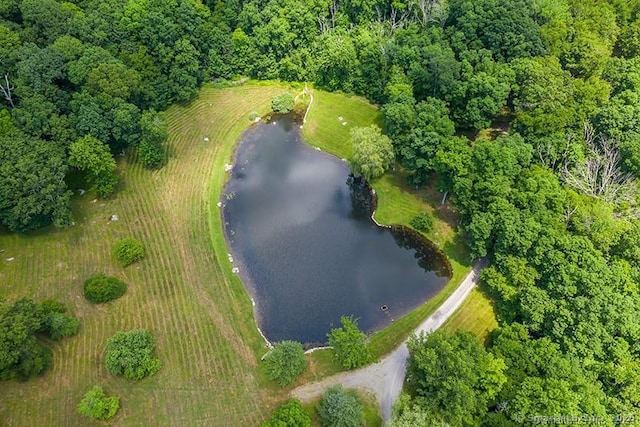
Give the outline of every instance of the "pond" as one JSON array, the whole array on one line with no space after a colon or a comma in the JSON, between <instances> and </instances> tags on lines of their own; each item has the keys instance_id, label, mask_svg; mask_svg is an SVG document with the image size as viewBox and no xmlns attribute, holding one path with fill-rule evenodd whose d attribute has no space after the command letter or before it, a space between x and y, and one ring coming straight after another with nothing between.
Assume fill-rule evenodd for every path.
<instances>
[{"instance_id":1,"label":"pond","mask_svg":"<svg viewBox=\"0 0 640 427\"><path fill-rule=\"evenodd\" d=\"M236 153L236 161L222 198L225 232L234 265L255 302L258 323L264 335L273 342L289 339L300 341L308 346L325 343L331 327L340 325L340 315L352 315L359 319L360 329L367 331L378 330L422 304L445 286L451 276L448 261L424 239L404 227L381 228L371 220L372 196L367 184L350 178L348 165L335 157L310 147L302 140L299 125L290 117L280 117L271 123L259 123L245 133Z\"/></svg>"}]
</instances>

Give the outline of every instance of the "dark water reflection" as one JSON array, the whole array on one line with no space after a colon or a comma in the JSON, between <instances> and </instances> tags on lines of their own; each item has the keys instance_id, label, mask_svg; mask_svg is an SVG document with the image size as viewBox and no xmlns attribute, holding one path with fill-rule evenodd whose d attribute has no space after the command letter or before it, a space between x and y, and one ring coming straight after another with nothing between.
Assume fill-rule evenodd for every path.
<instances>
[{"instance_id":1,"label":"dark water reflection","mask_svg":"<svg viewBox=\"0 0 640 427\"><path fill-rule=\"evenodd\" d=\"M407 229L396 227L388 229L378 227L369 219L373 201L366 186L350 179L347 165L332 156L317 151L302 142L298 125L288 118L279 118L276 124L259 124L247 134L237 150L236 164L223 195L225 230L236 267L257 304L258 321L265 335L272 341L291 339L309 344L324 343L332 325L339 325L340 315L355 315L363 331L377 330L420 305L440 290L449 279L448 264L439 253ZM384 304L389 308L387 314L380 309Z\"/></svg>"}]
</instances>

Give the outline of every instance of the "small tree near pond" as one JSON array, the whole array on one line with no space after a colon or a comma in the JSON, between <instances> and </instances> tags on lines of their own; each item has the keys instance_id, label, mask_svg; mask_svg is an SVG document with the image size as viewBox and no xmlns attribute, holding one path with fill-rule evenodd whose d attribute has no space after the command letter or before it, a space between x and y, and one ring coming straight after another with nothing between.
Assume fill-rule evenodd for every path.
<instances>
[{"instance_id":1,"label":"small tree near pond","mask_svg":"<svg viewBox=\"0 0 640 427\"><path fill-rule=\"evenodd\" d=\"M367 345L367 340L366 335L357 327L357 321L350 316L341 316L342 327L338 328L333 328L327 336L329 345L333 347L335 356L344 368L351 369L357 368L363 366L372 361L372 355L370 350Z\"/></svg>"},{"instance_id":2,"label":"small tree near pond","mask_svg":"<svg viewBox=\"0 0 640 427\"><path fill-rule=\"evenodd\" d=\"M425 232L429 232L433 228L434 222L433 218L429 214L425 212L421 212L415 216L411 219L410 224L413 228L419 231Z\"/></svg>"},{"instance_id":3,"label":"small tree near pond","mask_svg":"<svg viewBox=\"0 0 640 427\"><path fill-rule=\"evenodd\" d=\"M353 154L349 162L353 175L362 176L369 181L380 177L392 166L394 159L394 153L391 141L387 136L382 134L379 127L373 125L369 127L359 127L353 128L350 132L350 138L353 149Z\"/></svg>"},{"instance_id":4,"label":"small tree near pond","mask_svg":"<svg viewBox=\"0 0 640 427\"><path fill-rule=\"evenodd\" d=\"M293 110L295 103L293 96L290 93L286 92L273 96L271 100L271 106L273 111L277 113L287 113Z\"/></svg>"},{"instance_id":5,"label":"small tree near pond","mask_svg":"<svg viewBox=\"0 0 640 427\"><path fill-rule=\"evenodd\" d=\"M267 375L270 379L275 381L281 386L285 386L293 383L298 376L305 370L307 364L302 345L298 342L292 341L283 341L276 344L265 360Z\"/></svg>"}]
</instances>

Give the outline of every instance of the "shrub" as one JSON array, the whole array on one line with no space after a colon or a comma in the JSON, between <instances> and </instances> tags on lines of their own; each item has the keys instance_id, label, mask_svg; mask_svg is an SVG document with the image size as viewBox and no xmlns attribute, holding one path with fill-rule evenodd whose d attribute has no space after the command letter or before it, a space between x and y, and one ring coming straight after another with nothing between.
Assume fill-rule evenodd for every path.
<instances>
[{"instance_id":1,"label":"shrub","mask_svg":"<svg viewBox=\"0 0 640 427\"><path fill-rule=\"evenodd\" d=\"M53 312L48 315L46 320L48 328L47 333L50 338L54 340L59 340L64 337L72 336L76 335L79 329L79 321L72 316L62 313Z\"/></svg>"},{"instance_id":2,"label":"shrub","mask_svg":"<svg viewBox=\"0 0 640 427\"><path fill-rule=\"evenodd\" d=\"M284 341L276 343L273 349L266 358L266 369L268 378L275 381L281 386L285 386L293 383L298 376L306 369L306 360L302 346L299 342L291 341Z\"/></svg>"},{"instance_id":3,"label":"shrub","mask_svg":"<svg viewBox=\"0 0 640 427\"><path fill-rule=\"evenodd\" d=\"M147 169L156 169L162 166L165 160L165 156L166 154L165 149L161 142L144 139L140 143L138 147L138 158Z\"/></svg>"},{"instance_id":4,"label":"shrub","mask_svg":"<svg viewBox=\"0 0 640 427\"><path fill-rule=\"evenodd\" d=\"M322 426L327 427L358 427L364 424L364 412L363 407L357 396L351 392L346 392L339 384L328 388L323 395L322 399L317 408L317 410Z\"/></svg>"},{"instance_id":5,"label":"shrub","mask_svg":"<svg viewBox=\"0 0 640 427\"><path fill-rule=\"evenodd\" d=\"M84 284L84 295L87 300L95 304L102 303L116 299L123 295L126 291L126 284L122 281L115 277L109 276L102 274L97 274L87 279Z\"/></svg>"},{"instance_id":6,"label":"shrub","mask_svg":"<svg viewBox=\"0 0 640 427\"><path fill-rule=\"evenodd\" d=\"M252 122L254 122L260 117L258 113L254 111L249 114L248 119Z\"/></svg>"},{"instance_id":7,"label":"shrub","mask_svg":"<svg viewBox=\"0 0 640 427\"><path fill-rule=\"evenodd\" d=\"M425 212L421 212L415 216L411 219L410 224L414 229L424 232L429 232L433 228L434 222L433 217Z\"/></svg>"},{"instance_id":8,"label":"shrub","mask_svg":"<svg viewBox=\"0 0 640 427\"><path fill-rule=\"evenodd\" d=\"M106 352L106 365L107 369L111 374L119 376L121 375L128 379L141 379L149 375L153 375L160 369L161 365L160 360L154 357L155 349L155 343L151 334L145 330L132 330L125 332L119 332L109 339Z\"/></svg>"},{"instance_id":9,"label":"shrub","mask_svg":"<svg viewBox=\"0 0 640 427\"><path fill-rule=\"evenodd\" d=\"M261 427L311 427L311 418L304 410L299 400L295 399L291 399L279 407L272 413L271 418Z\"/></svg>"},{"instance_id":10,"label":"shrub","mask_svg":"<svg viewBox=\"0 0 640 427\"><path fill-rule=\"evenodd\" d=\"M372 361L372 356L370 350L367 345L365 334L358 329L357 322L352 317L342 316L341 319L342 327L338 328L333 328L329 334L327 334L329 345L333 347L335 356L344 368L353 369L364 365Z\"/></svg>"},{"instance_id":11,"label":"shrub","mask_svg":"<svg viewBox=\"0 0 640 427\"><path fill-rule=\"evenodd\" d=\"M273 111L279 113L287 113L293 110L295 102L293 96L287 92L276 95L271 98L271 106Z\"/></svg>"},{"instance_id":12,"label":"shrub","mask_svg":"<svg viewBox=\"0 0 640 427\"><path fill-rule=\"evenodd\" d=\"M74 317L68 314L66 314L67 310L63 303L53 300L46 300L41 303L41 314L42 316L40 332L41 332L54 340L59 340L64 337L76 335L79 329L79 321Z\"/></svg>"},{"instance_id":13,"label":"shrub","mask_svg":"<svg viewBox=\"0 0 640 427\"><path fill-rule=\"evenodd\" d=\"M107 396L104 392L102 388L98 386L95 386L86 393L78 405L77 408L78 413L89 418L100 420L107 420L113 417L120 408L120 402L118 397L114 396Z\"/></svg>"},{"instance_id":14,"label":"shrub","mask_svg":"<svg viewBox=\"0 0 640 427\"><path fill-rule=\"evenodd\" d=\"M114 256L117 262L123 267L125 267L143 258L145 254L145 250L143 244L139 241L133 238L125 238L116 243L114 250Z\"/></svg>"}]
</instances>

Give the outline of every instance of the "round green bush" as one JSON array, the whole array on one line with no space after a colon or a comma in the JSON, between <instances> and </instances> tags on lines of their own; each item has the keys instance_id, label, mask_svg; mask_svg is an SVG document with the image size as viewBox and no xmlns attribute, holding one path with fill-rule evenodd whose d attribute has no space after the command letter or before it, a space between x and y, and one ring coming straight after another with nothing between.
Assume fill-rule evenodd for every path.
<instances>
[{"instance_id":1,"label":"round green bush","mask_svg":"<svg viewBox=\"0 0 640 427\"><path fill-rule=\"evenodd\" d=\"M138 261L145 256L145 248L141 242L133 238L125 238L116 243L114 250L114 256L117 262L123 267L125 267Z\"/></svg>"},{"instance_id":2,"label":"round green bush","mask_svg":"<svg viewBox=\"0 0 640 427\"><path fill-rule=\"evenodd\" d=\"M87 279L84 284L84 296L89 301L96 304L102 303L116 299L123 295L126 291L127 286L124 282L117 278L112 276L107 276L103 274L97 274Z\"/></svg>"},{"instance_id":3,"label":"round green bush","mask_svg":"<svg viewBox=\"0 0 640 427\"><path fill-rule=\"evenodd\" d=\"M306 369L307 364L303 348L301 343L293 341L283 341L276 344L265 360L267 376L272 380L277 382L281 386L285 386L293 383L298 376Z\"/></svg>"},{"instance_id":4,"label":"round green bush","mask_svg":"<svg viewBox=\"0 0 640 427\"><path fill-rule=\"evenodd\" d=\"M294 97L290 93L286 92L276 95L274 95L271 100L271 106L273 111L277 113L287 113L293 110L295 103Z\"/></svg>"},{"instance_id":5,"label":"round green bush","mask_svg":"<svg viewBox=\"0 0 640 427\"><path fill-rule=\"evenodd\" d=\"M120 408L120 401L118 397L114 396L107 396L104 392L102 388L98 386L95 386L86 393L77 407L78 413L89 418L99 420L107 420L113 417Z\"/></svg>"},{"instance_id":6,"label":"round green bush","mask_svg":"<svg viewBox=\"0 0 640 427\"><path fill-rule=\"evenodd\" d=\"M424 232L429 232L433 228L434 222L433 217L425 212L422 212L415 216L414 216L410 222L410 225L415 229Z\"/></svg>"},{"instance_id":7,"label":"round green bush","mask_svg":"<svg viewBox=\"0 0 640 427\"><path fill-rule=\"evenodd\" d=\"M153 337L147 330L132 330L125 332L119 332L109 339L106 352L106 365L107 369L112 375L123 376L128 379L141 379L147 376L155 374L160 368L161 364L160 360L155 357L155 342Z\"/></svg>"},{"instance_id":8,"label":"round green bush","mask_svg":"<svg viewBox=\"0 0 640 427\"><path fill-rule=\"evenodd\" d=\"M345 391L339 383L328 388L323 394L322 398L316 409L322 426L325 427L358 427L364 425L364 409L358 397L352 392Z\"/></svg>"}]
</instances>

